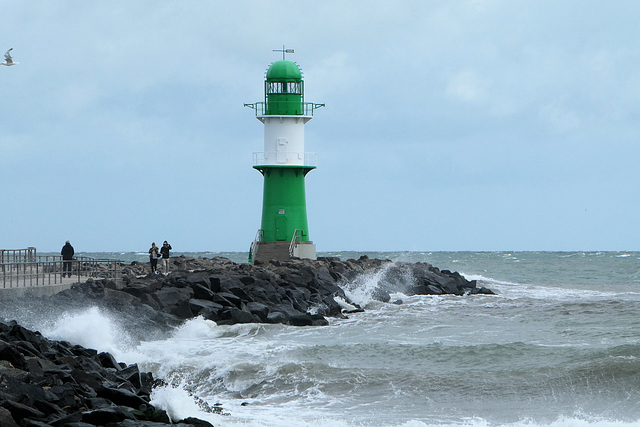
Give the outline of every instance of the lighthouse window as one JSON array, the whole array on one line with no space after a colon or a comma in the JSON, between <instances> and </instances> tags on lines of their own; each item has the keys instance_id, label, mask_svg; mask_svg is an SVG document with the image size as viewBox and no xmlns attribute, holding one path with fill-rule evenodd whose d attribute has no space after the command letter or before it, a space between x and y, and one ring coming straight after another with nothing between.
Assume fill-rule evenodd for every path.
<instances>
[{"instance_id":1,"label":"lighthouse window","mask_svg":"<svg viewBox=\"0 0 640 427\"><path fill-rule=\"evenodd\" d=\"M301 83L299 82L288 82L288 89L287 87L289 93L294 93L298 94L301 93Z\"/></svg>"},{"instance_id":2,"label":"lighthouse window","mask_svg":"<svg viewBox=\"0 0 640 427\"><path fill-rule=\"evenodd\" d=\"M302 94L302 82L268 82L267 87L267 93L285 93Z\"/></svg>"}]
</instances>

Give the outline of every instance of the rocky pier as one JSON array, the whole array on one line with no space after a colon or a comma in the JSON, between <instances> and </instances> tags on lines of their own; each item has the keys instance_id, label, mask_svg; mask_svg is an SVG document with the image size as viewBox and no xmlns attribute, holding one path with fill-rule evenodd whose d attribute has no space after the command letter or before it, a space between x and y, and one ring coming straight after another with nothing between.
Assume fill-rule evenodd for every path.
<instances>
[{"instance_id":1,"label":"rocky pier","mask_svg":"<svg viewBox=\"0 0 640 427\"><path fill-rule=\"evenodd\" d=\"M375 284L370 284L372 300L389 302L391 293L434 295L452 294L457 295L492 294L492 290L477 286L476 281L468 281L458 273L439 269L427 263L402 263L363 257L342 261L337 258L321 258L314 260L273 261L259 264L237 264L225 258L193 258L179 257L171 259L171 272L167 275L150 273L148 263L136 263L123 267L121 284L107 280L91 280L50 297L59 304L72 303L106 304L120 309L146 312L152 317L164 317L167 322L172 323L199 316L220 324L249 323L279 323L297 326L322 326L328 323L327 318L338 318L363 309L355 302L350 300L345 290L364 276L376 276Z\"/></svg>"},{"instance_id":2,"label":"rocky pier","mask_svg":"<svg viewBox=\"0 0 640 427\"><path fill-rule=\"evenodd\" d=\"M365 309L349 298L349 289L367 285L371 300L401 304L399 300L392 301L391 294L454 295L461 297L494 292L466 279L458 273L439 269L425 263L404 263L373 259L363 256L358 259L325 258L249 264L238 264L224 258L197 258L176 257L171 259L171 271L168 275L151 273L147 263L134 263L122 267L122 280L90 280L54 295L13 301L16 310L28 308L33 311L53 307L61 313L68 309L96 306L133 318L138 322L154 322L156 326L170 328L198 315L221 325L240 323L278 323L296 326L320 326L328 324L330 318L340 319ZM211 426L208 422L199 419L171 420L166 412L150 404L150 392L160 382L150 373L141 372L136 365L119 364L111 355L62 341L53 341L12 321L0 322L0 426L7 427L79 427L102 426L110 427ZM222 408L202 403L207 411L222 413Z\"/></svg>"}]
</instances>

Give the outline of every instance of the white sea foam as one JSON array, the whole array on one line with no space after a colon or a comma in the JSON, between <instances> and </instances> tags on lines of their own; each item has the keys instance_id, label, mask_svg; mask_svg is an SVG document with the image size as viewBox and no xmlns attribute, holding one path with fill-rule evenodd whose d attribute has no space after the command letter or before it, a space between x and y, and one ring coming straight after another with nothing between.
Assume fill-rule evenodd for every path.
<instances>
[{"instance_id":1,"label":"white sea foam","mask_svg":"<svg viewBox=\"0 0 640 427\"><path fill-rule=\"evenodd\" d=\"M354 305L350 304L341 297L334 297L334 300L339 304L342 309L347 310L353 310L357 308Z\"/></svg>"},{"instance_id":2,"label":"white sea foam","mask_svg":"<svg viewBox=\"0 0 640 427\"><path fill-rule=\"evenodd\" d=\"M621 295L620 293L603 291L580 289L537 285L496 282L489 286L500 296L511 298L525 298L543 300L572 301L580 301L607 298L614 298ZM633 293L627 293L626 294L632 295Z\"/></svg>"},{"instance_id":3,"label":"white sea foam","mask_svg":"<svg viewBox=\"0 0 640 427\"><path fill-rule=\"evenodd\" d=\"M578 288L572 288L543 285L539 285L501 281L478 274L469 274L461 272L460 274L470 281L475 280L497 292L499 296L514 298L519 297L525 297L535 299L577 300L586 298L615 297L621 293L593 290L589 290ZM623 294L633 295L633 292L627 292Z\"/></svg>"},{"instance_id":4,"label":"white sea foam","mask_svg":"<svg viewBox=\"0 0 640 427\"><path fill-rule=\"evenodd\" d=\"M351 281L341 285L346 295L350 300L359 305L366 308L368 304L372 303L376 292L381 286L381 282L387 272L394 264L392 263L388 263L379 270L367 273L361 274Z\"/></svg>"},{"instance_id":5,"label":"white sea foam","mask_svg":"<svg viewBox=\"0 0 640 427\"><path fill-rule=\"evenodd\" d=\"M182 388L169 385L169 386L158 387L154 389L151 395L151 404L158 408L164 409L167 413L173 422L179 421L188 417L195 417L209 421L213 421L213 415L202 411L192 396Z\"/></svg>"},{"instance_id":6,"label":"white sea foam","mask_svg":"<svg viewBox=\"0 0 640 427\"><path fill-rule=\"evenodd\" d=\"M96 307L92 307L81 311L64 313L64 315L52 324L42 329L42 333L50 339L64 340L103 352L109 352L118 358L131 349L132 344L132 340L128 333L107 314L102 310Z\"/></svg>"},{"instance_id":7,"label":"white sea foam","mask_svg":"<svg viewBox=\"0 0 640 427\"><path fill-rule=\"evenodd\" d=\"M211 339L222 335L222 329L215 322L209 321L201 317L195 318L185 322L175 330L170 339L173 340L195 340L204 338Z\"/></svg>"}]
</instances>

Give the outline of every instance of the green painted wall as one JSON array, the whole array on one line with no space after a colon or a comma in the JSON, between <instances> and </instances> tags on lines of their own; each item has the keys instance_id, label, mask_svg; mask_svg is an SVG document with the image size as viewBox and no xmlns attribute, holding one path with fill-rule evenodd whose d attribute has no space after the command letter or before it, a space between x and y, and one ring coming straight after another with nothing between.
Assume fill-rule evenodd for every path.
<instances>
[{"instance_id":1,"label":"green painted wall","mask_svg":"<svg viewBox=\"0 0 640 427\"><path fill-rule=\"evenodd\" d=\"M299 94L291 94L274 93L270 94L267 94L266 109L265 115L303 115L302 107L303 109L302 96Z\"/></svg>"},{"instance_id":2,"label":"green painted wall","mask_svg":"<svg viewBox=\"0 0 640 427\"><path fill-rule=\"evenodd\" d=\"M262 241L290 241L296 229L300 229L302 233L300 241L309 241L309 237L306 206L305 182L304 176L315 167L297 166L255 166L264 176L262 221L261 228L263 232Z\"/></svg>"}]
</instances>

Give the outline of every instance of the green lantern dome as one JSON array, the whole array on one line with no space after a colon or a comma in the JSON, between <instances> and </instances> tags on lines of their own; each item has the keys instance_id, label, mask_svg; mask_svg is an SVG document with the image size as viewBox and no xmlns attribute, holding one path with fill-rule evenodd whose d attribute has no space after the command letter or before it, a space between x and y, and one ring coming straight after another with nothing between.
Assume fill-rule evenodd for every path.
<instances>
[{"instance_id":1,"label":"green lantern dome","mask_svg":"<svg viewBox=\"0 0 640 427\"><path fill-rule=\"evenodd\" d=\"M304 103L304 84L301 71L297 64L291 61L283 60L272 63L266 74L265 87L265 93L266 115L302 115Z\"/></svg>"},{"instance_id":2,"label":"green lantern dome","mask_svg":"<svg viewBox=\"0 0 640 427\"><path fill-rule=\"evenodd\" d=\"M269 68L266 75L266 79L270 81L302 81L302 74L300 69L297 64L291 61L283 60L279 60L281 61L274 62Z\"/></svg>"}]
</instances>

